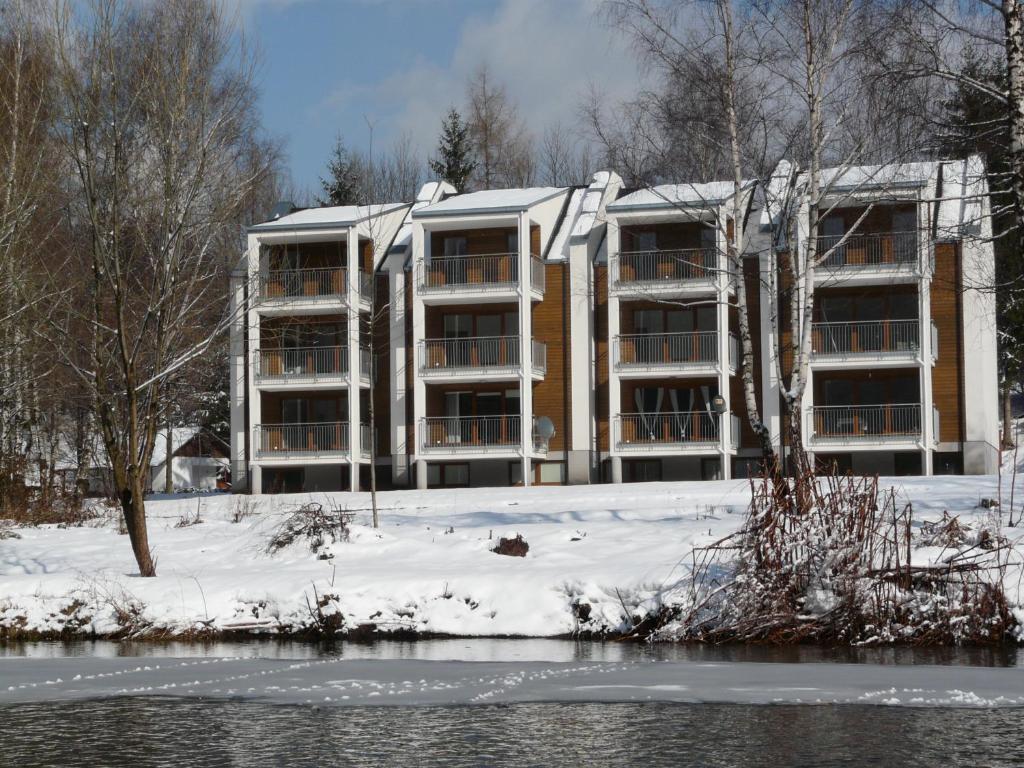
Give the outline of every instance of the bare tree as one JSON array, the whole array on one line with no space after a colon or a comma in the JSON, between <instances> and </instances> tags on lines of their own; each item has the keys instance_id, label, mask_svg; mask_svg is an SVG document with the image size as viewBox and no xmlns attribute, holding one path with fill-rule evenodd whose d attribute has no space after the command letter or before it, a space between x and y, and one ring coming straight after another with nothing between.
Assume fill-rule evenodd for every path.
<instances>
[{"instance_id":1,"label":"bare tree","mask_svg":"<svg viewBox=\"0 0 1024 768\"><path fill-rule=\"evenodd\" d=\"M476 72L468 84L467 97L469 103L468 122L477 157L475 184L478 188L491 189L500 186L528 186L532 181L535 171L531 138L519 118L517 107L510 99L504 86L495 81L486 65L482 65Z\"/></svg>"},{"instance_id":2,"label":"bare tree","mask_svg":"<svg viewBox=\"0 0 1024 768\"><path fill-rule=\"evenodd\" d=\"M538 148L540 172L540 179L543 184L551 186L585 185L594 172L589 144L573 134L558 121L546 128Z\"/></svg>"},{"instance_id":3,"label":"bare tree","mask_svg":"<svg viewBox=\"0 0 1024 768\"><path fill-rule=\"evenodd\" d=\"M166 410L163 398L167 380L196 360L227 327L225 257L221 250L229 230L237 236L251 186L263 173L253 167L251 151L256 129L251 57L219 4L196 0L176 0L154 5L130 5L120 0L96 0L80 13L78 4L60 4L54 31L62 106L57 128L73 178L71 215L78 247L57 280L68 274L80 276L80 284L61 308L65 321L49 326L51 341L60 333L64 360L89 390L94 417L105 448L136 561L143 576L155 576L155 563L149 547L144 496L154 444ZM80 331L67 338L68 326Z\"/></svg>"}]
</instances>

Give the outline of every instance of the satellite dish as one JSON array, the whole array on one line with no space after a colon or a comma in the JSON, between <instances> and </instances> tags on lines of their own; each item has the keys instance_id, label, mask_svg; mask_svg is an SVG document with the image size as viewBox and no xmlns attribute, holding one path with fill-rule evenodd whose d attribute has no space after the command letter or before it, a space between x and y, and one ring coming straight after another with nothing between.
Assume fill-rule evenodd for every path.
<instances>
[{"instance_id":1,"label":"satellite dish","mask_svg":"<svg viewBox=\"0 0 1024 768\"><path fill-rule=\"evenodd\" d=\"M546 416L542 416L535 419L534 426L534 431L539 438L545 441L549 441L555 434L555 428L554 424L550 418Z\"/></svg>"},{"instance_id":2,"label":"satellite dish","mask_svg":"<svg viewBox=\"0 0 1024 768\"><path fill-rule=\"evenodd\" d=\"M716 413L721 414L725 413L726 409L726 402L724 398L720 395L716 395L712 400L711 404L713 409Z\"/></svg>"}]
</instances>

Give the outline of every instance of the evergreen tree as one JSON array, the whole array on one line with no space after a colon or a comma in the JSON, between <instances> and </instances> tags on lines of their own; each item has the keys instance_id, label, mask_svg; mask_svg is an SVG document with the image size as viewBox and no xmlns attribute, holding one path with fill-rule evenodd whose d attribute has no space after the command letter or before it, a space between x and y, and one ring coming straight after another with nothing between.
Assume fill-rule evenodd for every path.
<instances>
[{"instance_id":1,"label":"evergreen tree","mask_svg":"<svg viewBox=\"0 0 1024 768\"><path fill-rule=\"evenodd\" d=\"M469 127L456 109L452 107L442 122L442 131L438 147L438 157L429 161L430 170L441 179L451 184L459 191L464 191L477 164L473 157L472 143L469 137Z\"/></svg>"},{"instance_id":2,"label":"evergreen tree","mask_svg":"<svg viewBox=\"0 0 1024 768\"><path fill-rule=\"evenodd\" d=\"M365 194L366 168L362 157L348 149L342 137L338 136L328 164L328 178L320 178L323 194L317 201L322 206L356 205L366 203Z\"/></svg>"},{"instance_id":3,"label":"evergreen tree","mask_svg":"<svg viewBox=\"0 0 1024 768\"><path fill-rule=\"evenodd\" d=\"M938 149L945 157L962 158L975 153L983 156L990 191L996 268L995 283L1000 370L1005 418L1010 414L1010 395L1024 385L1024 257L1021 233L1017 232L1010 161L1011 129L1009 112L1006 104L963 81L958 81L949 99L943 103L942 124L938 131ZM1006 71L997 59L989 59L968 50L963 73L970 81L990 84L999 92L1007 89ZM1004 442L1009 442L1004 432Z\"/></svg>"}]
</instances>

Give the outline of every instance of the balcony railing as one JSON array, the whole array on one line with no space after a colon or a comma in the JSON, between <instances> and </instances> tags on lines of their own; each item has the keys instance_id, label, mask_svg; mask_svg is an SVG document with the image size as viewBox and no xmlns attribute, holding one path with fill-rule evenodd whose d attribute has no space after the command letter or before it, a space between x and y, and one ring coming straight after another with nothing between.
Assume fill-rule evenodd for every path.
<instances>
[{"instance_id":1,"label":"balcony railing","mask_svg":"<svg viewBox=\"0 0 1024 768\"><path fill-rule=\"evenodd\" d=\"M418 264L418 287L423 292L470 292L512 289L519 284L519 253L499 253L497 254L435 257L429 261ZM543 292L545 285L543 264L535 255L531 260L530 276L532 289Z\"/></svg>"},{"instance_id":2,"label":"balcony railing","mask_svg":"<svg viewBox=\"0 0 1024 768\"><path fill-rule=\"evenodd\" d=\"M814 439L873 440L921 438L921 404L893 404L850 406L844 405L811 407Z\"/></svg>"},{"instance_id":3,"label":"balcony railing","mask_svg":"<svg viewBox=\"0 0 1024 768\"><path fill-rule=\"evenodd\" d=\"M348 348L344 346L324 347L276 348L258 349L254 351L256 374L257 381L284 380L291 378L328 378L342 376L348 373Z\"/></svg>"},{"instance_id":4,"label":"balcony railing","mask_svg":"<svg viewBox=\"0 0 1024 768\"><path fill-rule=\"evenodd\" d=\"M293 299L297 300L347 296L346 270L342 268L318 268L310 269L273 270L260 274L259 291L261 298L270 299Z\"/></svg>"},{"instance_id":5,"label":"balcony railing","mask_svg":"<svg viewBox=\"0 0 1024 768\"><path fill-rule=\"evenodd\" d=\"M915 231L829 236L821 236L816 239L818 259L828 254L823 263L826 269L852 268L850 269L883 267L912 270L919 266L918 236Z\"/></svg>"},{"instance_id":6,"label":"balcony railing","mask_svg":"<svg viewBox=\"0 0 1024 768\"><path fill-rule=\"evenodd\" d=\"M427 339L420 342L419 349L420 370L425 373L433 371L465 371L482 370L486 371L515 370L520 367L520 336L502 336L498 337L474 337L439 339ZM534 370L546 371L546 344L534 340L532 344Z\"/></svg>"},{"instance_id":7,"label":"balcony railing","mask_svg":"<svg viewBox=\"0 0 1024 768\"><path fill-rule=\"evenodd\" d=\"M485 451L489 449L516 448L521 444L521 417L517 415L499 415L493 416L437 417L424 417L421 421L422 447L424 451L436 450L451 451Z\"/></svg>"},{"instance_id":8,"label":"balcony railing","mask_svg":"<svg viewBox=\"0 0 1024 768\"><path fill-rule=\"evenodd\" d=\"M370 458L373 447L373 434L369 424L360 424L360 453L363 458Z\"/></svg>"},{"instance_id":9,"label":"balcony railing","mask_svg":"<svg viewBox=\"0 0 1024 768\"><path fill-rule=\"evenodd\" d=\"M718 362L718 333L713 331L652 334L626 334L616 337L617 363L623 367L640 367L659 366L672 367L690 364L714 364Z\"/></svg>"},{"instance_id":10,"label":"balcony railing","mask_svg":"<svg viewBox=\"0 0 1024 768\"><path fill-rule=\"evenodd\" d=\"M349 349L345 346L325 347L279 348L259 349L254 351L255 374L257 382L285 382L289 380L311 380L335 378L347 375L349 371ZM370 349L360 347L360 375L365 378L370 378L372 367Z\"/></svg>"},{"instance_id":11,"label":"balcony railing","mask_svg":"<svg viewBox=\"0 0 1024 768\"><path fill-rule=\"evenodd\" d=\"M920 325L918 320L880 320L878 321L828 322L814 323L812 327L812 350L814 355L822 357L869 356L899 356L916 354L920 348Z\"/></svg>"},{"instance_id":12,"label":"balcony railing","mask_svg":"<svg viewBox=\"0 0 1024 768\"><path fill-rule=\"evenodd\" d=\"M264 456L301 454L306 455L345 453L349 448L349 424L345 422L326 422L321 423L272 424L256 425L255 430L255 440L258 454Z\"/></svg>"},{"instance_id":13,"label":"balcony railing","mask_svg":"<svg viewBox=\"0 0 1024 768\"><path fill-rule=\"evenodd\" d=\"M633 251L623 251L613 258L613 268L612 279L617 286L655 286L693 281L712 281L716 275L717 259L716 248Z\"/></svg>"},{"instance_id":14,"label":"balcony railing","mask_svg":"<svg viewBox=\"0 0 1024 768\"><path fill-rule=\"evenodd\" d=\"M716 443L719 438L719 416L715 413L707 411L689 411L685 412L653 413L635 413L621 414L615 418L616 441L620 448L639 448L666 445L679 445Z\"/></svg>"}]
</instances>

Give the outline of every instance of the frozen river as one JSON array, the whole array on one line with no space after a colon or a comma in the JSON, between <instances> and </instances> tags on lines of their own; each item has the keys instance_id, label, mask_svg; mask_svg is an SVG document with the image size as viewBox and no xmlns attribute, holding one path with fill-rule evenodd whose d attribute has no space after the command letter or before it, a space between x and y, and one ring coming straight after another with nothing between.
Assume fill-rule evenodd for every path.
<instances>
[{"instance_id":1,"label":"frozen river","mask_svg":"<svg viewBox=\"0 0 1024 768\"><path fill-rule=\"evenodd\" d=\"M26 645L0 649L0 764L23 766L255 765L775 765L1014 765L1024 753L1024 668L1013 653L874 651L851 652L733 650L531 641L460 641L345 645L328 649L302 644L222 644L210 646Z\"/></svg>"}]
</instances>

